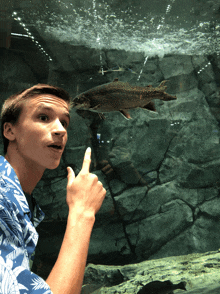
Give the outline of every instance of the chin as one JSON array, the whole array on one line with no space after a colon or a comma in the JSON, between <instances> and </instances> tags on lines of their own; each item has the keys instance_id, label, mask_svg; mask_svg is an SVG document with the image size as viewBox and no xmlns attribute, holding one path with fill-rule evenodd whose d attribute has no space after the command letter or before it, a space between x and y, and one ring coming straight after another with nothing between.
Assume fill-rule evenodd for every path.
<instances>
[{"instance_id":1,"label":"chin","mask_svg":"<svg viewBox=\"0 0 220 294\"><path fill-rule=\"evenodd\" d=\"M55 169L59 166L60 162L61 161L57 162L53 164L47 166L46 168L50 170L54 170Z\"/></svg>"}]
</instances>

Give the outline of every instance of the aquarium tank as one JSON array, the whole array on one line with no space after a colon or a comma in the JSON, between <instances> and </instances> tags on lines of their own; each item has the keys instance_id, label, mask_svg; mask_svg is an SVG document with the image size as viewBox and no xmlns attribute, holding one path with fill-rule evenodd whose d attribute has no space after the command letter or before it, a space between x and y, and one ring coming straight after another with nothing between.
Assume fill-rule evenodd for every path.
<instances>
[{"instance_id":1,"label":"aquarium tank","mask_svg":"<svg viewBox=\"0 0 220 294\"><path fill-rule=\"evenodd\" d=\"M68 211L66 200L67 166L71 166L77 175L81 169L85 150L89 145L92 149L91 172L97 175L107 192L103 205L97 215L91 238L82 293L138 293L142 287L154 281L170 281L174 284L185 282L186 291L177 286L171 289L172 293L220 293L220 288L216 289L220 282L220 252L220 144L220 0L120 0L1 0L0 7L0 98L1 103L12 94L40 83L58 86L69 92L73 100L70 125L68 129L68 140L59 168L46 171L34 191L34 196L47 216L37 229L40 236L32 271L46 279L56 260L64 236ZM3 145L1 137L1 153L3 156Z\"/></svg>"}]
</instances>

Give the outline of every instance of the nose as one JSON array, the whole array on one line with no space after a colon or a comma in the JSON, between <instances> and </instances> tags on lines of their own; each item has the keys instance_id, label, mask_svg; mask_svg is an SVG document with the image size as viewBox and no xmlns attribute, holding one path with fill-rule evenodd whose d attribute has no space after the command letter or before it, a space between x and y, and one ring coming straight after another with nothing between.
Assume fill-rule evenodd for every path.
<instances>
[{"instance_id":1,"label":"nose","mask_svg":"<svg viewBox=\"0 0 220 294\"><path fill-rule=\"evenodd\" d=\"M63 136L67 134L67 130L64 127L59 119L58 119L54 122L52 134L55 135L63 137Z\"/></svg>"}]
</instances>

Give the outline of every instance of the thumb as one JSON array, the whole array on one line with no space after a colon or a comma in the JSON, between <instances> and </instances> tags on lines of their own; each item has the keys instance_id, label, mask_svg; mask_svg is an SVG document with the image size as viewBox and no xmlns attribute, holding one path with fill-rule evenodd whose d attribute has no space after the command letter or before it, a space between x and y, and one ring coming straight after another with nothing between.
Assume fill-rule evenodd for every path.
<instances>
[{"instance_id":1,"label":"thumb","mask_svg":"<svg viewBox=\"0 0 220 294\"><path fill-rule=\"evenodd\" d=\"M68 184L71 184L75 178L75 174L72 168L68 166L67 169L68 174L67 175Z\"/></svg>"}]
</instances>

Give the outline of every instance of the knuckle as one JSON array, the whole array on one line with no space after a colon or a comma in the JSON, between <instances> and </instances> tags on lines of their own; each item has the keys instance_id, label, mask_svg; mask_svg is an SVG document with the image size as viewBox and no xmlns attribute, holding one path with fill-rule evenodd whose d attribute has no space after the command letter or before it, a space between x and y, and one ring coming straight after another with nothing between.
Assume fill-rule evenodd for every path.
<instances>
[{"instance_id":1,"label":"knuckle","mask_svg":"<svg viewBox=\"0 0 220 294\"><path fill-rule=\"evenodd\" d=\"M103 187L103 185L99 180L98 183L99 184L102 189Z\"/></svg>"},{"instance_id":2,"label":"knuckle","mask_svg":"<svg viewBox=\"0 0 220 294\"><path fill-rule=\"evenodd\" d=\"M92 160L88 158L84 158L84 163L86 164L90 164L91 161Z\"/></svg>"},{"instance_id":3,"label":"knuckle","mask_svg":"<svg viewBox=\"0 0 220 294\"><path fill-rule=\"evenodd\" d=\"M93 174L90 174L92 180L97 181L98 181L98 179L97 175Z\"/></svg>"},{"instance_id":4,"label":"knuckle","mask_svg":"<svg viewBox=\"0 0 220 294\"><path fill-rule=\"evenodd\" d=\"M88 175L88 173L84 171L80 171L79 175L81 179L84 179L82 180L86 179L86 178Z\"/></svg>"},{"instance_id":5,"label":"knuckle","mask_svg":"<svg viewBox=\"0 0 220 294\"><path fill-rule=\"evenodd\" d=\"M91 163L91 159L84 159L83 164L82 168L83 166L83 169L89 169Z\"/></svg>"}]
</instances>

